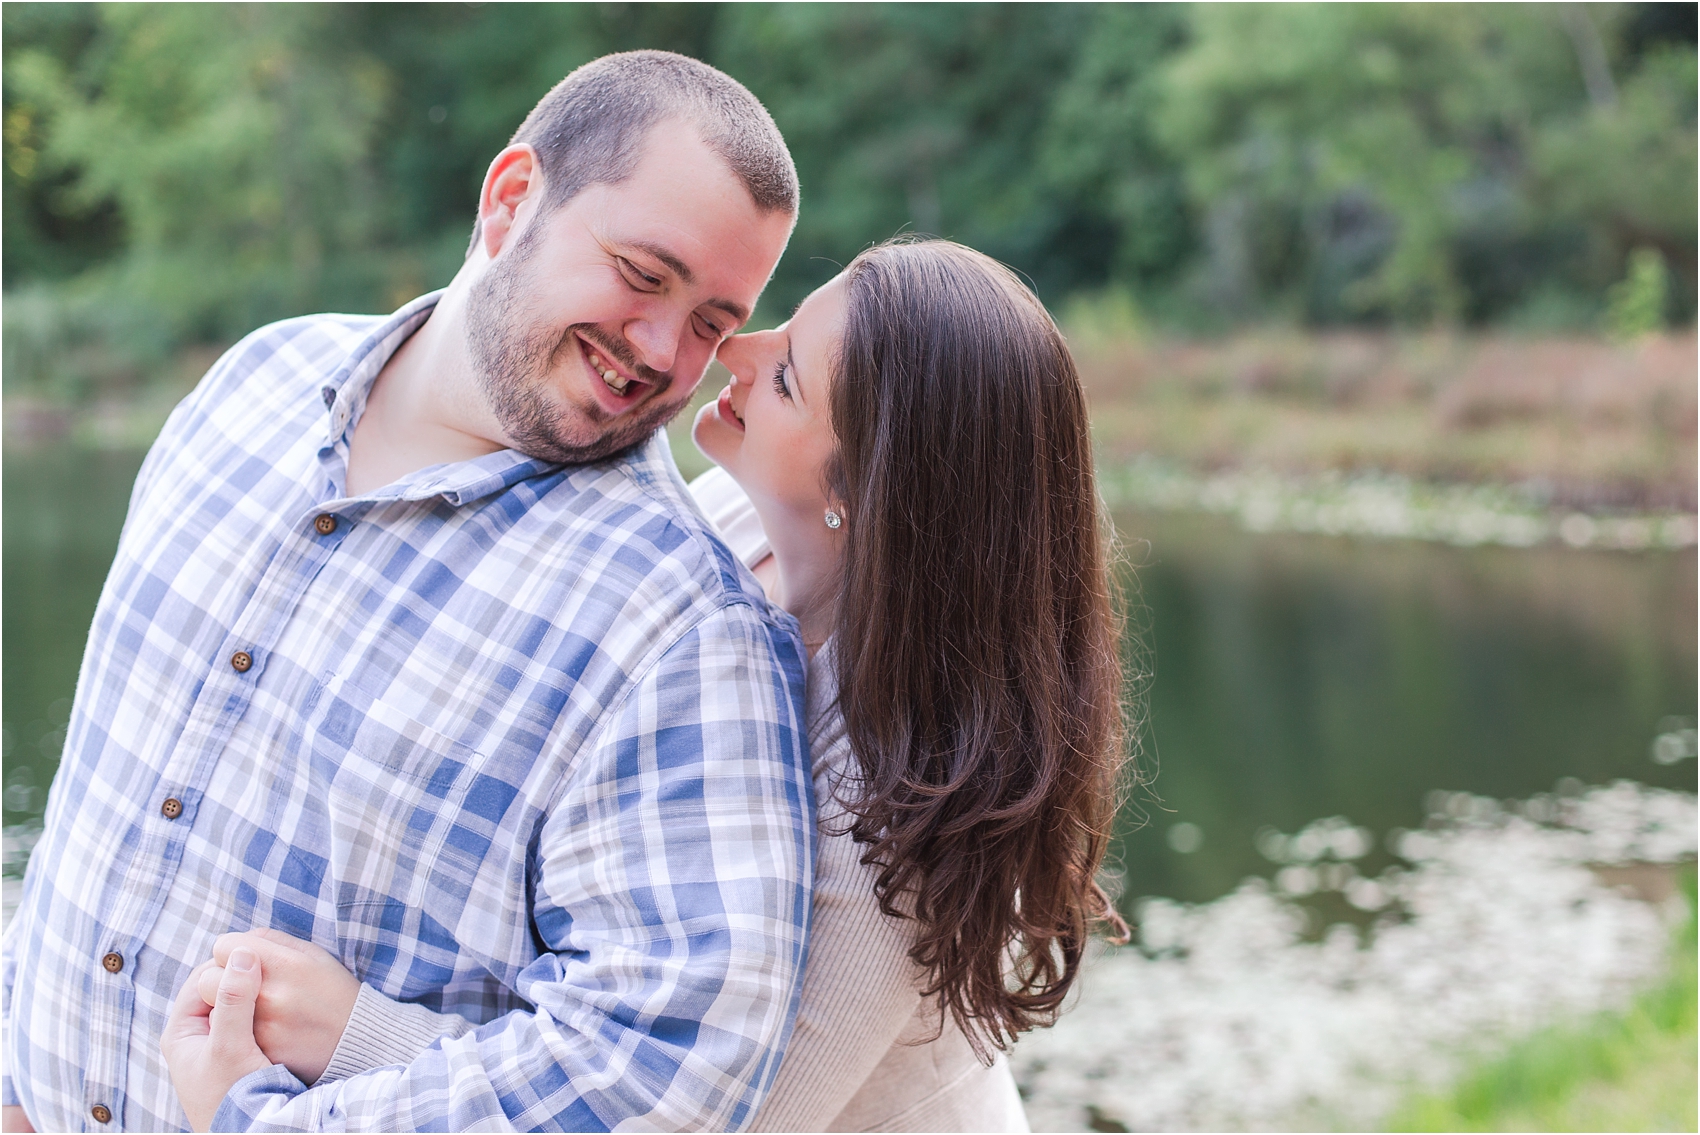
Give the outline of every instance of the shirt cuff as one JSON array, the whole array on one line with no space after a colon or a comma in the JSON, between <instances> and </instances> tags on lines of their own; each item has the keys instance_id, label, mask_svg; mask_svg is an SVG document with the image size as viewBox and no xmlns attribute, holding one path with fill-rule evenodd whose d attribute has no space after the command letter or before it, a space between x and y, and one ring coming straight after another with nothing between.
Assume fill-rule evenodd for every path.
<instances>
[{"instance_id":1,"label":"shirt cuff","mask_svg":"<svg viewBox=\"0 0 1700 1135\"><path fill-rule=\"evenodd\" d=\"M278 1064L249 1074L234 1085L221 1103L211 1123L210 1130L216 1132L239 1132L248 1130L269 1102L279 1097L287 1100L307 1090L306 1085L292 1074L284 1065Z\"/></svg>"},{"instance_id":2,"label":"shirt cuff","mask_svg":"<svg viewBox=\"0 0 1700 1135\"><path fill-rule=\"evenodd\" d=\"M21 1101L16 1091L13 1079L9 1073L0 1074L0 1106L21 1106Z\"/></svg>"},{"instance_id":3,"label":"shirt cuff","mask_svg":"<svg viewBox=\"0 0 1700 1135\"><path fill-rule=\"evenodd\" d=\"M438 1013L420 1005L394 1001L362 982L348 1022L328 1065L316 1084L334 1082L374 1068L411 1063L418 1055L439 1039L459 1037L473 1029L473 1024L459 1015Z\"/></svg>"}]
</instances>

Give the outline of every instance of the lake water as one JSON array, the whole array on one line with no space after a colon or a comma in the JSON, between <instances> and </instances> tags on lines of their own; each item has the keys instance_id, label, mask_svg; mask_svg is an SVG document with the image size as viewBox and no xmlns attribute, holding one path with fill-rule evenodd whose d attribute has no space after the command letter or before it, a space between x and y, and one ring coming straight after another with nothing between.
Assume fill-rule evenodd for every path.
<instances>
[{"instance_id":1,"label":"lake water","mask_svg":"<svg viewBox=\"0 0 1700 1135\"><path fill-rule=\"evenodd\" d=\"M1696 560L1693 550L1633 554L1546 549L1477 548L1245 533L1224 520L1122 515L1117 524L1136 572L1136 617L1150 681L1142 762L1157 774L1149 790L1131 793L1117 849L1127 901L1146 894L1201 901L1223 895L1248 874L1271 874L1275 866L1258 851L1258 832L1293 833L1316 818L1340 815L1380 836L1396 827L1419 827L1435 789L1523 799L1568 778L1591 785L1626 777L1657 786L1695 788L1695 762L1656 763L1650 755L1657 736L1693 726L1696 700ZM86 631L117 538L140 454L12 446L4 458L4 820L9 829L38 820L57 761ZM1371 874L1387 859L1379 843L1360 863Z\"/></svg>"},{"instance_id":2,"label":"lake water","mask_svg":"<svg viewBox=\"0 0 1700 1135\"><path fill-rule=\"evenodd\" d=\"M1598 786L1623 777L1659 787L1695 789L1694 760L1654 761L1656 738L1694 726L1696 695L1696 560L1693 550L1634 554L1550 548L1477 547L1295 535L1251 535L1218 518L1119 517L1118 527L1137 568L1147 653L1154 664L1146 739L1156 798L1136 792L1123 824L1145 823L1121 838L1126 892L1201 901L1223 895L1248 874L1270 875L1276 866L1257 849L1259 830L1294 833L1313 821L1338 814L1376 834L1376 846L1358 865L1371 875L1391 861L1384 838L1392 829L1421 827L1438 791L1522 800L1569 781Z\"/></svg>"}]
</instances>

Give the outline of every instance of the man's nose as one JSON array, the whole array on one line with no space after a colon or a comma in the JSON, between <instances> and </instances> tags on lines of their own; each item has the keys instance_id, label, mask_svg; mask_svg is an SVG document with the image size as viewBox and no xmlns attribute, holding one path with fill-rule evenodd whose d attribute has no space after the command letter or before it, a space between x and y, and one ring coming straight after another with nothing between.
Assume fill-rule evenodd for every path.
<instances>
[{"instance_id":1,"label":"man's nose","mask_svg":"<svg viewBox=\"0 0 1700 1135\"><path fill-rule=\"evenodd\" d=\"M655 315L631 321L623 328L625 337L637 354L639 363L662 374L672 370L677 356L680 337L684 328L685 319L676 319Z\"/></svg>"}]
</instances>

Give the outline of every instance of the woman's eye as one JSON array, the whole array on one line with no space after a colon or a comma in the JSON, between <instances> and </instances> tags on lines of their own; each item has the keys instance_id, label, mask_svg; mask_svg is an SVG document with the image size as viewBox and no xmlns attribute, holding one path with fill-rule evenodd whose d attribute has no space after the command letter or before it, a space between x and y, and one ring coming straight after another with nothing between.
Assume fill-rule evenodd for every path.
<instances>
[{"instance_id":1,"label":"woman's eye","mask_svg":"<svg viewBox=\"0 0 1700 1135\"><path fill-rule=\"evenodd\" d=\"M780 397L789 400L791 396L785 382L786 364L780 363L773 376L773 383L776 391Z\"/></svg>"}]
</instances>

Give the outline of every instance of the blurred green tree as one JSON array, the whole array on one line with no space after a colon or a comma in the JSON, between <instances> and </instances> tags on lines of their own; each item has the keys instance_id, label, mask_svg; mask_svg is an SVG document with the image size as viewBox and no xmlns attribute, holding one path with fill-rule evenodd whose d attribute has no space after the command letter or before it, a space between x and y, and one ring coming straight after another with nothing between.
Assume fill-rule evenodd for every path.
<instances>
[{"instance_id":1,"label":"blurred green tree","mask_svg":"<svg viewBox=\"0 0 1700 1135\"><path fill-rule=\"evenodd\" d=\"M1653 249L1641 248L1630 255L1628 276L1609 290L1606 325L1612 336L1620 340L1632 340L1657 330L1663 325L1668 291L1667 272L1660 254Z\"/></svg>"},{"instance_id":2,"label":"blurred green tree","mask_svg":"<svg viewBox=\"0 0 1700 1135\"><path fill-rule=\"evenodd\" d=\"M735 5L726 10L709 59L746 83L769 107L792 148L802 179L804 203L798 229L764 306L779 315L869 244L904 231L946 236L968 243L1021 269L1049 298L1108 277L1102 220L1054 193L1039 154L1058 80L1071 69L1092 13L1080 5L980 4Z\"/></svg>"},{"instance_id":3,"label":"blurred green tree","mask_svg":"<svg viewBox=\"0 0 1700 1135\"><path fill-rule=\"evenodd\" d=\"M1185 167L1196 205L1205 214L1202 292L1215 304L1242 316L1270 306L1313 320L1374 317L1484 321L1509 317L1544 288L1596 296L1620 274L1630 239L1677 249L1692 278L1695 186L1694 47L1624 46L1624 6L1443 4L1221 5L1194 8L1192 43L1170 62L1156 126Z\"/></svg>"},{"instance_id":4,"label":"blurred green tree","mask_svg":"<svg viewBox=\"0 0 1700 1135\"><path fill-rule=\"evenodd\" d=\"M74 208L92 210L110 202L124 222L124 254L96 268L105 303L147 312L129 331L171 338L229 338L261 322L311 305L367 298L382 267L375 258L378 187L371 167L372 131L387 94L388 73L345 34L350 11L334 5L161 5L117 5L101 10L100 27L74 67L46 51L19 51L7 61L8 85L44 124L38 159L44 173L74 173L74 180L61 191Z\"/></svg>"},{"instance_id":5,"label":"blurred green tree","mask_svg":"<svg viewBox=\"0 0 1700 1135\"><path fill-rule=\"evenodd\" d=\"M1692 319L1695 269L1695 61L1694 6L878 4L80 5L9 2L1 10L7 387L51 380L85 393L190 342L224 342L271 318L329 308L381 311L448 279L462 259L483 169L543 91L575 66L608 51L650 46L682 51L728 69L768 104L792 145L803 181L804 215L763 305L770 321L867 244L902 231L936 232L978 246L1027 274L1050 303L1101 290L1146 321L1222 327L1237 319L1593 322L1633 248L1655 248L1669 268L1666 319Z\"/></svg>"},{"instance_id":6,"label":"blurred green tree","mask_svg":"<svg viewBox=\"0 0 1700 1135\"><path fill-rule=\"evenodd\" d=\"M1190 23L1187 7L1173 4L1104 4L1093 9L1074 62L1058 88L1039 158L1045 184L1089 218L1102 218L1109 275L1124 286L1144 292L1148 307L1163 310L1163 292L1197 249L1196 220L1182 164L1161 142L1154 131L1170 57L1187 43Z\"/></svg>"}]
</instances>

